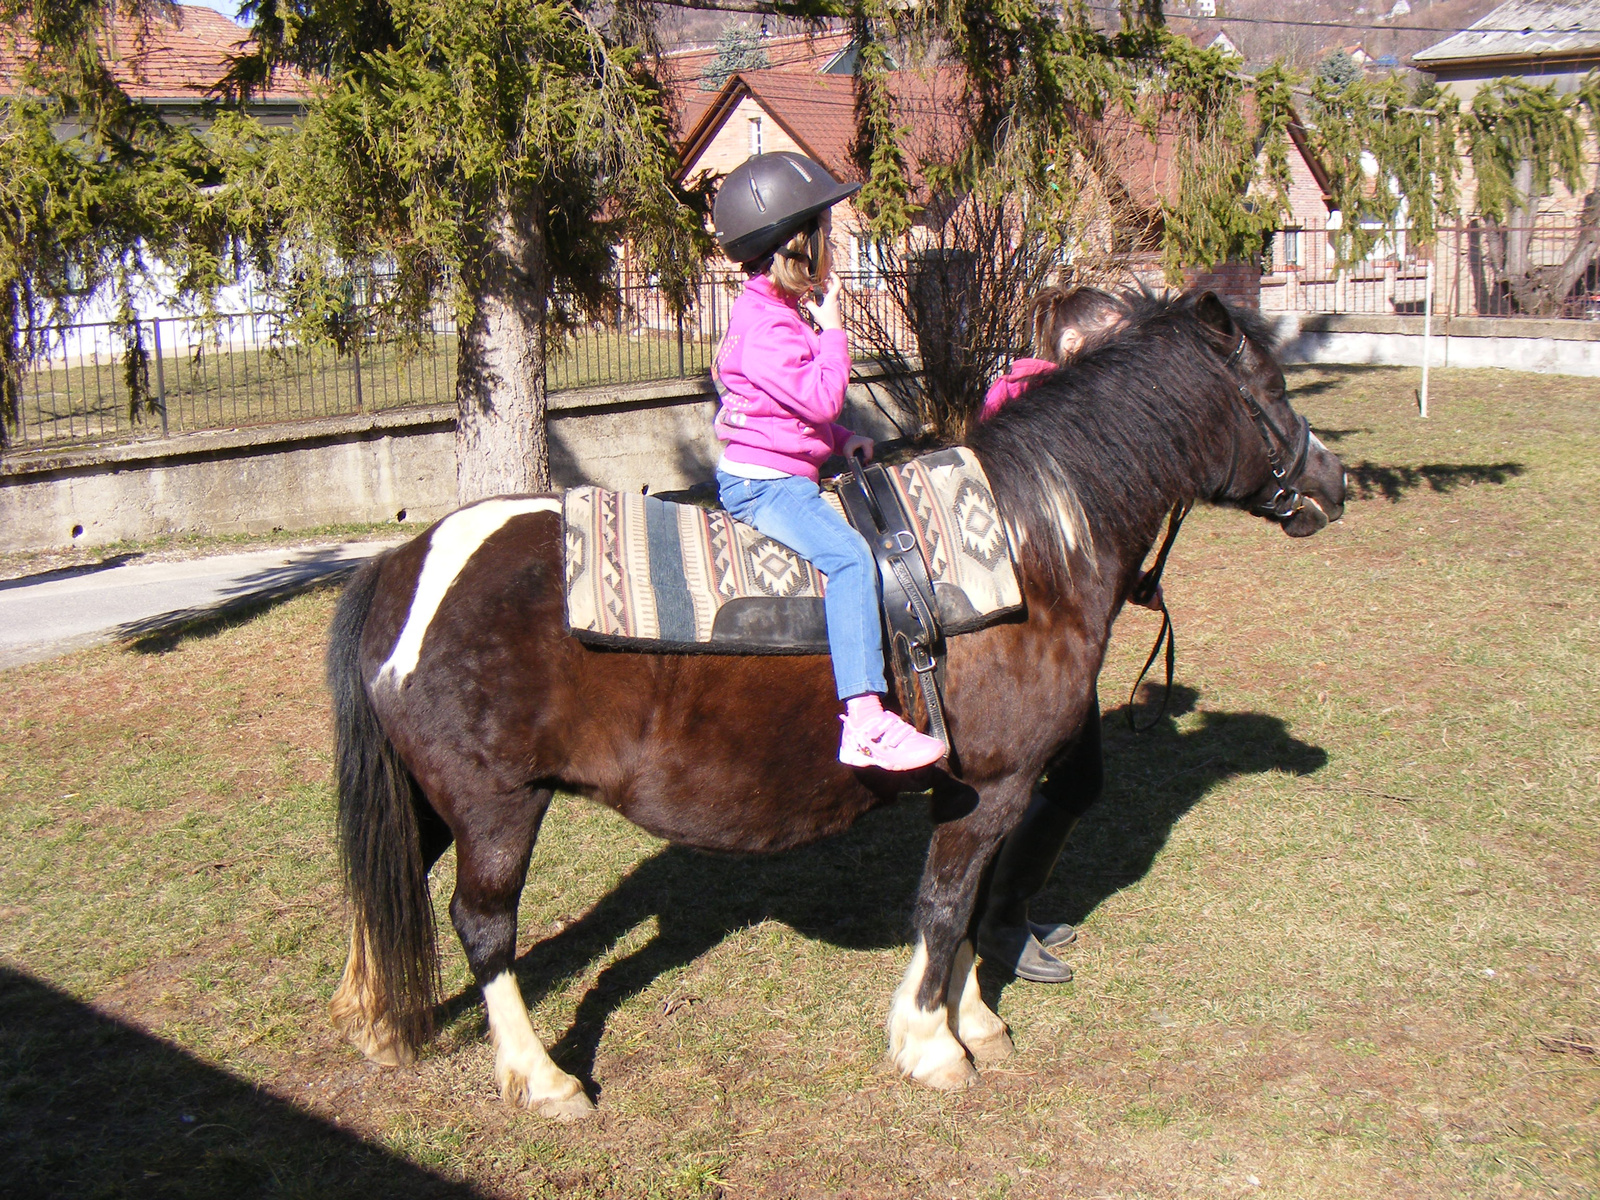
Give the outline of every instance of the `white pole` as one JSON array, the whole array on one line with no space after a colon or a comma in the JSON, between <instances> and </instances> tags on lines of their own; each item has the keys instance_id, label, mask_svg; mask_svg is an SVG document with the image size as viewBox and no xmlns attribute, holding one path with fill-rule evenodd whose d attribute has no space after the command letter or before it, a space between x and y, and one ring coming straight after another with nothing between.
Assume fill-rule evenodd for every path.
<instances>
[{"instance_id":1,"label":"white pole","mask_svg":"<svg viewBox=\"0 0 1600 1200\"><path fill-rule=\"evenodd\" d=\"M1435 261L1430 257L1426 265L1425 291L1424 334L1422 353L1422 374L1420 391L1418 397L1419 409L1421 418L1426 419L1428 415L1428 394L1430 359L1431 321L1433 306L1435 278Z\"/></svg>"}]
</instances>

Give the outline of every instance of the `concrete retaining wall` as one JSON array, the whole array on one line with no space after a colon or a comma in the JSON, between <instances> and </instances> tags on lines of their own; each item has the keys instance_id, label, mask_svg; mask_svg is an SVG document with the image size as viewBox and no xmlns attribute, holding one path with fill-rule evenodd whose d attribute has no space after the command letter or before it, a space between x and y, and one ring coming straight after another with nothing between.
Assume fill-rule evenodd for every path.
<instances>
[{"instance_id":1,"label":"concrete retaining wall","mask_svg":"<svg viewBox=\"0 0 1600 1200\"><path fill-rule=\"evenodd\" d=\"M178 532L249 533L347 523L426 524L457 507L453 408L437 408L193 434L129 444L8 456L0 462L0 551L103 544ZM552 394L548 427L553 481L560 487L589 483L624 489L672 490L710 479L720 448L710 429L716 401L703 378ZM898 435L875 401L894 408L873 384L852 386L844 421L878 439Z\"/></svg>"},{"instance_id":2,"label":"concrete retaining wall","mask_svg":"<svg viewBox=\"0 0 1600 1200\"><path fill-rule=\"evenodd\" d=\"M440 408L184 435L166 440L10 456L0 461L0 551L101 544L176 532L249 533L347 523L428 523L455 507L454 409ZM557 487L591 483L623 489L675 490L710 478L720 449L711 432L715 398L705 378L561 392L550 396L551 472ZM1600 323L1442 317L1435 323L1430 352L1434 366L1488 367L1600 376ZM1420 365L1423 339L1420 316L1279 316L1285 362ZM899 433L883 410L898 411L875 383L852 386L844 422L880 440Z\"/></svg>"},{"instance_id":3,"label":"concrete retaining wall","mask_svg":"<svg viewBox=\"0 0 1600 1200\"><path fill-rule=\"evenodd\" d=\"M1493 368L1600 377L1600 322L1564 321L1511 318L1435 317L1428 351L1432 367ZM1423 318L1419 316L1376 316L1345 314L1288 314L1277 317L1285 362L1421 366L1423 346Z\"/></svg>"}]
</instances>

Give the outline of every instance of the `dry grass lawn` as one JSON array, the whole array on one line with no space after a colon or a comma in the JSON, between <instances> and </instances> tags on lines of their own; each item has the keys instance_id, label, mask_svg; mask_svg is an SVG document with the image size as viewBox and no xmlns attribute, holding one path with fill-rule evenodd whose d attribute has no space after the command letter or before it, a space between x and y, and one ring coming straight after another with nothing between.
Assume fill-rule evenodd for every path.
<instances>
[{"instance_id":1,"label":"dry grass lawn","mask_svg":"<svg viewBox=\"0 0 1600 1200\"><path fill-rule=\"evenodd\" d=\"M337 1041L324 1016L345 947L331 829L330 742L319 663L333 595L316 593L223 626L7 672L0 683L0 1151L17 1194L210 1196L917 1197L1592 1197L1600 1193L1600 719L1594 495L1600 492L1600 410L1594 381L1488 372L1437 372L1431 421L1415 418L1409 370L1335 368L1294 372L1299 405L1349 466L1358 493L1343 524L1299 543L1237 513L1197 512L1179 544L1166 585L1180 632L1179 688L1170 717L1150 735L1128 734L1120 705L1155 628L1148 613L1124 615L1103 680L1110 786L1063 859L1039 912L1083 924L1070 986L992 982L1020 1053L962 1096L914 1089L883 1065L883 1027L929 823L916 802L878 813L838 841L765 861L716 859L657 844L610 814L561 797L537 849L522 910L522 985L557 1059L598 1085L600 1117L561 1128L503 1107L494 1094L482 1017L453 939L445 954L450 1003L439 1042L412 1070L370 1069Z\"/></svg>"}]
</instances>

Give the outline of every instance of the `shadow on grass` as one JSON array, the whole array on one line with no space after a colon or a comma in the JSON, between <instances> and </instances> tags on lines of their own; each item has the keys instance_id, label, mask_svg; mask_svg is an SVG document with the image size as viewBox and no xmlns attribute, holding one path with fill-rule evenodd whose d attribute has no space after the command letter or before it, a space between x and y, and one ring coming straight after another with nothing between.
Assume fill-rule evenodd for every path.
<instances>
[{"instance_id":1,"label":"shadow on grass","mask_svg":"<svg viewBox=\"0 0 1600 1200\"><path fill-rule=\"evenodd\" d=\"M106 1197L237 1198L266 1196L471 1198L483 1193L433 1174L291 1106L161 1040L102 1015L24 973L0 965L0 1153L6 1194L21 1197Z\"/></svg>"},{"instance_id":2,"label":"shadow on grass","mask_svg":"<svg viewBox=\"0 0 1600 1200\"><path fill-rule=\"evenodd\" d=\"M1353 378L1368 374L1393 373L1398 369L1391 365L1301 363L1285 365L1284 370L1292 403L1296 397L1312 396L1336 391L1346 386ZM1322 378L1302 382L1298 381L1298 377L1310 372L1318 372Z\"/></svg>"},{"instance_id":3,"label":"shadow on grass","mask_svg":"<svg viewBox=\"0 0 1600 1200\"><path fill-rule=\"evenodd\" d=\"M1415 467L1396 465L1392 466L1364 462L1346 468L1350 496L1357 499L1383 498L1396 503L1408 492L1425 487L1436 493L1447 493L1464 486L1488 484L1502 485L1526 473L1526 468L1516 461L1491 464L1432 464Z\"/></svg>"},{"instance_id":4,"label":"shadow on grass","mask_svg":"<svg viewBox=\"0 0 1600 1200\"><path fill-rule=\"evenodd\" d=\"M307 551L295 551L287 562L246 575L228 586L215 603L176 610L128 622L116 627L115 637L137 653L163 654L188 641L208 638L258 616L305 592L342 585L366 559L352 557L333 546Z\"/></svg>"},{"instance_id":5,"label":"shadow on grass","mask_svg":"<svg viewBox=\"0 0 1600 1200\"><path fill-rule=\"evenodd\" d=\"M730 932L771 918L808 937L850 949L880 949L904 944L931 829L925 801L910 800L869 813L848 834L813 846L769 857L714 856L671 845L639 864L580 919L531 948L515 965L525 995L531 1004L602 956L632 929L654 917L658 932L642 947L608 965L580 1001L572 1025L550 1050L560 1065L591 1083L595 1055L609 1015L664 974L686 965L721 943ZM1179 730L1176 718L1196 707L1196 691L1176 686L1169 712L1151 732L1136 737L1126 732L1124 707L1104 716L1108 794L1081 822L1038 909L1078 922L1108 897L1144 877L1167 840L1173 824L1220 782L1239 775L1276 770L1307 775L1327 763L1325 751L1291 737L1282 719L1259 713L1203 712L1198 728ZM477 989L468 989L445 1003L447 1022L478 1005ZM895 981L884 979L885 997Z\"/></svg>"}]
</instances>

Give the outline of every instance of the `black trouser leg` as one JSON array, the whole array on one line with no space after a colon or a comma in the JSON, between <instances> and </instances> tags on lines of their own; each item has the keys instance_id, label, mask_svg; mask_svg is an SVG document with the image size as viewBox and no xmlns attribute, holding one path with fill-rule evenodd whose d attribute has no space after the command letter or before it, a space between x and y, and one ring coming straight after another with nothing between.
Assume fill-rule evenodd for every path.
<instances>
[{"instance_id":1,"label":"black trouser leg","mask_svg":"<svg viewBox=\"0 0 1600 1200\"><path fill-rule=\"evenodd\" d=\"M980 932L980 943L987 948L986 956L1028 978L1052 982L1070 978L1070 970L1045 953L1028 926L1029 904L1044 887L1072 831L1084 811L1100 798L1104 784L1100 715L1097 702L1092 705L1076 743L1048 767L1019 825L1005 839L993 865ZM1070 931L1049 940L1059 942L1070 936Z\"/></svg>"}]
</instances>

